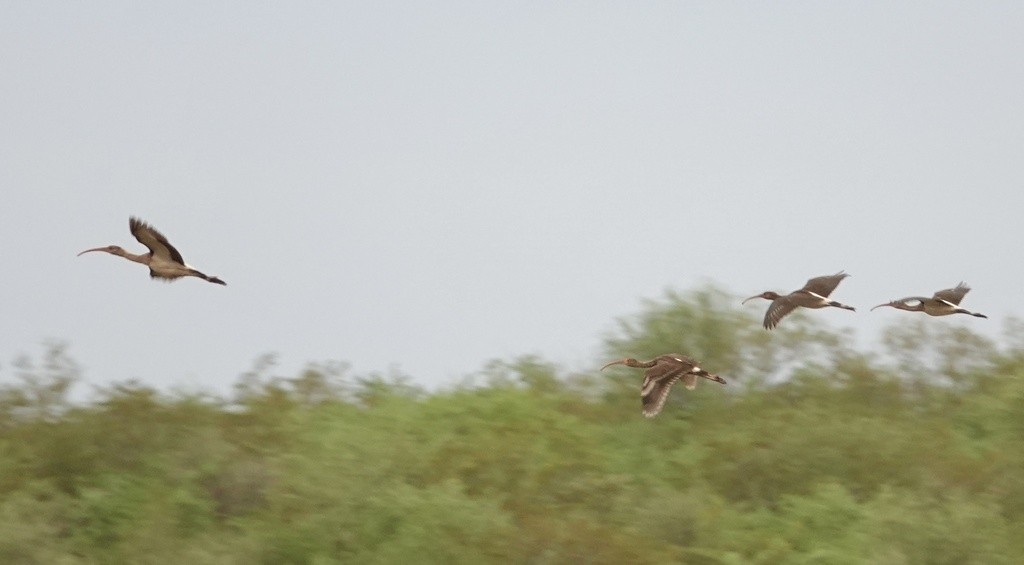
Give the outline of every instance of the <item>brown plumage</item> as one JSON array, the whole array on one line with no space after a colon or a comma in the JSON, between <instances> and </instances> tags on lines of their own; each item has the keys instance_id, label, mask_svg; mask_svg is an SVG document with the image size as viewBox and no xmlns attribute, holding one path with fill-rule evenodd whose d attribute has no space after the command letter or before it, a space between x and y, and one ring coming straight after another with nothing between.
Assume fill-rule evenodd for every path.
<instances>
[{"instance_id":1,"label":"brown plumage","mask_svg":"<svg viewBox=\"0 0 1024 565\"><path fill-rule=\"evenodd\" d=\"M698 362L688 357L677 354L661 355L650 361L642 362L632 358L628 358L611 362L605 365L601 370L613 365L621 364L630 367L646 369L641 390L642 408L643 415L650 418L655 416L661 411L669 393L671 386L681 378L686 389L695 389L698 376L726 385L726 380L717 375L712 374L700 368Z\"/></svg>"},{"instance_id":2,"label":"brown plumage","mask_svg":"<svg viewBox=\"0 0 1024 565\"><path fill-rule=\"evenodd\" d=\"M835 307L855 311L853 307L835 301L828 298L842 280L851 275L841 272L832 275L822 276L809 279L803 288L784 295L769 291L745 299L743 303L756 298L762 298L772 301L764 317L763 325L765 329L774 329L782 319L798 307L816 309L826 307Z\"/></svg>"},{"instance_id":3,"label":"brown plumage","mask_svg":"<svg viewBox=\"0 0 1024 565\"><path fill-rule=\"evenodd\" d=\"M960 282L956 287L935 292L932 298L914 296L891 301L874 307L870 310L885 306L907 311L923 312L931 316L942 316L961 313L981 318L987 318L986 315L969 311L959 306L960 302L971 289L966 283Z\"/></svg>"},{"instance_id":4,"label":"brown plumage","mask_svg":"<svg viewBox=\"0 0 1024 565\"><path fill-rule=\"evenodd\" d=\"M88 249L78 254L79 256L85 253L97 251L106 252L148 266L151 278L158 278L166 280L174 280L178 278L190 276L201 278L209 282L226 286L225 282L218 278L206 275L185 263L180 253L159 231L137 218L131 217L129 221L130 231L135 238L149 249L149 253L139 255L130 253L116 245Z\"/></svg>"}]
</instances>

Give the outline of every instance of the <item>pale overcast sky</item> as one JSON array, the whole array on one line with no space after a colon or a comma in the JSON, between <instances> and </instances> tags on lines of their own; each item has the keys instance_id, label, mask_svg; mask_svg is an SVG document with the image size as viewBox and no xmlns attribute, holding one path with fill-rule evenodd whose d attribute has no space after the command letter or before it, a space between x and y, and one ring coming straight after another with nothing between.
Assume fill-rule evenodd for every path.
<instances>
[{"instance_id":1,"label":"pale overcast sky","mask_svg":"<svg viewBox=\"0 0 1024 565\"><path fill-rule=\"evenodd\" d=\"M149 384L226 390L259 354L277 352L285 376L311 361L345 360L361 373L395 366L426 386L453 382L491 359L535 353L571 367L587 367L616 317L637 312L643 299L713 280L739 295L796 289L809 277L845 269L852 274L833 295L860 310L814 312L828 323L869 333L902 313L866 310L879 302L968 282L975 288L963 304L992 318L952 320L997 335L1007 316L1024 314L1024 265L1024 3L1016 2L465 2L5 2L0 19L0 383L12 379L11 361L21 352L38 356L44 339L66 340L90 384L137 378ZM84 248L110 244L144 250L128 233L128 216L137 215L163 231L192 265L229 283L225 288L191 278L170 284L150 280L145 267L101 253L75 257Z\"/></svg>"}]
</instances>

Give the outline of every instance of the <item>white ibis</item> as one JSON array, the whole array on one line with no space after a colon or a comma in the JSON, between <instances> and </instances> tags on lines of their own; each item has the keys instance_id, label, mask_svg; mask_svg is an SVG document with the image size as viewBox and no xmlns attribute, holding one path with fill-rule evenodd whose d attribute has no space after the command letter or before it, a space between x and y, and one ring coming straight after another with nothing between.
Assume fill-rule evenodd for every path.
<instances>
[{"instance_id":1,"label":"white ibis","mask_svg":"<svg viewBox=\"0 0 1024 565\"><path fill-rule=\"evenodd\" d=\"M938 291L930 298L917 296L904 298L875 306L870 310L885 306L907 311L923 312L931 316L942 316L961 313L981 318L987 318L986 315L969 311L958 306L970 289L964 282L960 282L956 287Z\"/></svg>"},{"instance_id":2,"label":"white ibis","mask_svg":"<svg viewBox=\"0 0 1024 565\"><path fill-rule=\"evenodd\" d=\"M646 369L641 391L642 407L643 415L649 418L656 416L662 409L672 385L681 378L685 387L691 390L695 388L697 383L697 377L702 377L726 385L726 380L717 375L712 374L700 368L698 362L688 357L677 354L661 355L650 361L642 362L632 358L628 358L611 362L605 365L601 370L613 365L624 365L630 367Z\"/></svg>"},{"instance_id":3,"label":"white ibis","mask_svg":"<svg viewBox=\"0 0 1024 565\"><path fill-rule=\"evenodd\" d=\"M135 217L131 217L129 221L130 231L135 238L149 249L149 253L138 255L127 252L119 246L113 245L88 249L78 254L79 256L87 252L101 251L149 266L151 278L158 278L171 281L182 277L194 276L215 284L226 285L224 281L216 277L208 276L185 263L177 249L170 244L167 238L150 225Z\"/></svg>"},{"instance_id":4,"label":"white ibis","mask_svg":"<svg viewBox=\"0 0 1024 565\"><path fill-rule=\"evenodd\" d=\"M851 275L841 272L832 275L822 276L809 279L803 287L784 296L770 290L746 299L742 303L757 298L762 298L772 301L765 315L763 323L764 328L769 330L775 328L781 319L798 307L817 309L825 307L835 307L855 311L853 307L834 301L828 298L842 280Z\"/></svg>"}]
</instances>

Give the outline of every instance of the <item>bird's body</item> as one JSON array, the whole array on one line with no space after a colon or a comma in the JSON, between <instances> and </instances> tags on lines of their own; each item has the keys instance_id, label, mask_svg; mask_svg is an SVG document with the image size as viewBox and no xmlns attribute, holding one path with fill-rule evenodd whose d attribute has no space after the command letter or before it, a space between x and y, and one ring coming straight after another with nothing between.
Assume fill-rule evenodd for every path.
<instances>
[{"instance_id":1,"label":"bird's body","mask_svg":"<svg viewBox=\"0 0 1024 565\"><path fill-rule=\"evenodd\" d=\"M655 417L663 407L671 387L675 382L681 379L687 389L695 389L699 376L723 384L727 384L723 378L701 369L696 361L688 357L677 354L666 354L657 357L651 361L641 362L631 358L614 361L605 365L601 370L610 366L620 364L630 367L646 369L643 383L641 388L642 410L645 417Z\"/></svg>"},{"instance_id":2,"label":"bird's body","mask_svg":"<svg viewBox=\"0 0 1024 565\"><path fill-rule=\"evenodd\" d=\"M907 311L923 312L931 316L944 316L954 314L966 314L981 318L987 318L986 315L969 311L959 306L960 302L971 289L964 282L960 282L956 287L937 291L931 298L919 296L908 297L875 306L872 310L885 306Z\"/></svg>"},{"instance_id":3,"label":"bird's body","mask_svg":"<svg viewBox=\"0 0 1024 565\"><path fill-rule=\"evenodd\" d=\"M135 238L149 249L149 253L143 254L133 254L116 245L88 249L78 254L79 255L90 252L103 251L148 266L151 278L157 278L170 281L183 277L192 276L203 279L209 282L226 286L225 282L218 278L206 275L185 263L181 255L176 248L171 245L165 236L149 225L135 217L131 217L129 221L130 231Z\"/></svg>"},{"instance_id":4,"label":"bird's body","mask_svg":"<svg viewBox=\"0 0 1024 565\"><path fill-rule=\"evenodd\" d=\"M827 307L834 307L854 311L856 309L828 298L841 281L849 275L841 271L833 275L822 276L809 279L803 287L786 295L780 295L772 290L745 299L743 303L756 298L762 298L772 301L765 315L763 325L765 329L772 329L777 326L781 319L798 307L817 309Z\"/></svg>"}]
</instances>

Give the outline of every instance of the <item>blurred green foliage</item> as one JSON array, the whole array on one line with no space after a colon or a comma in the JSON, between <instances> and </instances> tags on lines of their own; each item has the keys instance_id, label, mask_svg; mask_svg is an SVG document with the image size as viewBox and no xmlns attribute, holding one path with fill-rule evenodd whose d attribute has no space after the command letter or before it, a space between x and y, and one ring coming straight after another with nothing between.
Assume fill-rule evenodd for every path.
<instances>
[{"instance_id":1,"label":"blurred green foliage","mask_svg":"<svg viewBox=\"0 0 1024 565\"><path fill-rule=\"evenodd\" d=\"M736 298L712 286L650 299L636 315L622 319L594 366L622 356L646 358L671 351L692 355L730 380L726 387L703 382L695 391L674 390L661 416L648 421L639 414L639 372L624 370L568 372L536 356L491 362L455 388L425 392L399 372L353 376L343 363L312 364L294 378L274 376L274 358L262 357L238 381L233 398L158 391L136 381L97 390L96 400L82 405L67 398L80 373L64 346L50 343L41 360L17 359L13 381L0 387L0 563L248 563L320 565L334 563L551 563L836 564L855 563L1016 564L1024 553L1024 327L1011 320L1003 346L968 330L969 324L906 315L883 333L878 351L862 352L849 343L849 332L830 330L797 313L771 334L761 329L756 314L736 307Z\"/></svg>"}]
</instances>

